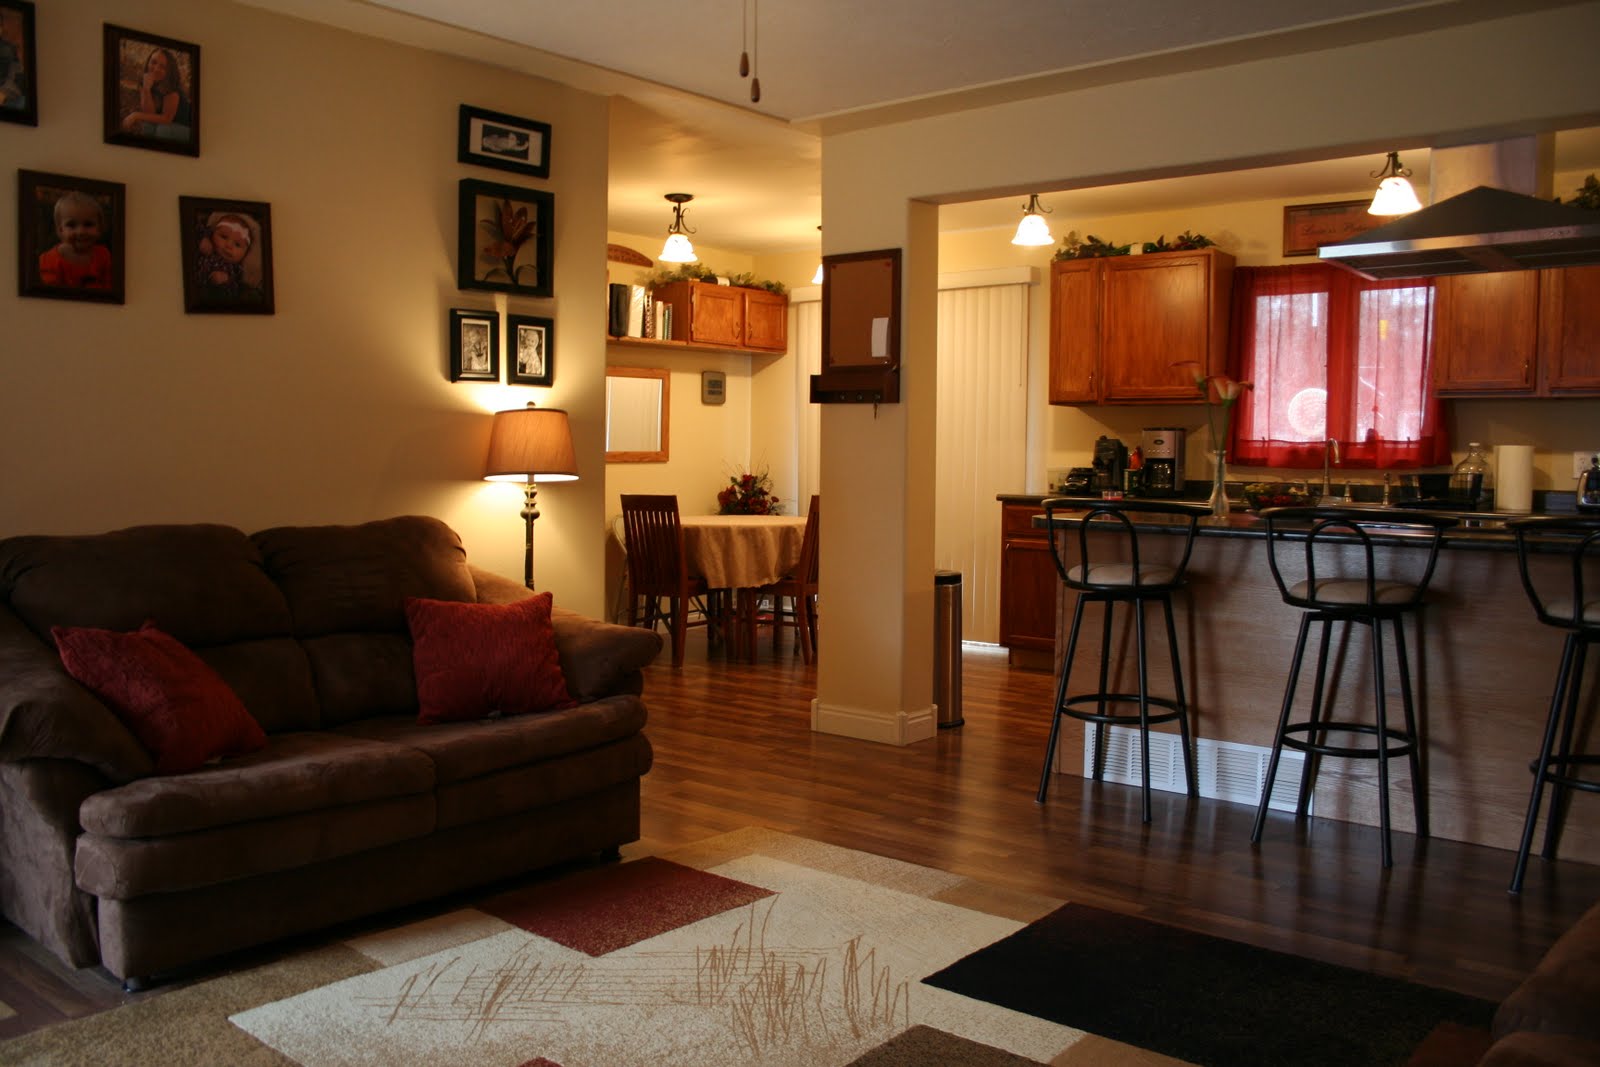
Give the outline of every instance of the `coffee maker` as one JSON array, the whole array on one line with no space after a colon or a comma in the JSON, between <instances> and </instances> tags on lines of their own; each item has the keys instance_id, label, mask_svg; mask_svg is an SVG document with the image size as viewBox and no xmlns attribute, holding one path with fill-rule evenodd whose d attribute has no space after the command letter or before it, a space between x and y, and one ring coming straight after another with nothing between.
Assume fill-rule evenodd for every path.
<instances>
[{"instance_id":1,"label":"coffee maker","mask_svg":"<svg viewBox=\"0 0 1600 1067\"><path fill-rule=\"evenodd\" d=\"M1141 445L1144 466L1142 494L1149 497L1172 497L1180 495L1185 486L1184 469L1184 451L1185 431L1181 428L1155 428L1142 430Z\"/></svg>"},{"instance_id":2,"label":"coffee maker","mask_svg":"<svg viewBox=\"0 0 1600 1067\"><path fill-rule=\"evenodd\" d=\"M1096 493L1122 489L1128 454L1126 446L1118 439L1103 435L1095 441L1092 465L1093 472L1092 491Z\"/></svg>"}]
</instances>

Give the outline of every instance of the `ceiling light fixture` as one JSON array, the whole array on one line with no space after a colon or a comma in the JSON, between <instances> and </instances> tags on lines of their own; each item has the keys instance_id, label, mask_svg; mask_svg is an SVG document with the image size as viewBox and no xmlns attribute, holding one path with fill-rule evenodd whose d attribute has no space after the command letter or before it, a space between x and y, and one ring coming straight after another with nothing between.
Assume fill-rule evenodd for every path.
<instances>
[{"instance_id":1,"label":"ceiling light fixture","mask_svg":"<svg viewBox=\"0 0 1600 1067\"><path fill-rule=\"evenodd\" d=\"M1041 206L1037 194L1030 194L1029 200L1024 206L1024 214L1011 241L1012 244L1022 246L1042 246L1054 244L1054 239L1047 222L1043 217L1043 213L1050 213L1052 209Z\"/></svg>"},{"instance_id":2,"label":"ceiling light fixture","mask_svg":"<svg viewBox=\"0 0 1600 1067\"><path fill-rule=\"evenodd\" d=\"M1367 213L1375 215L1389 216L1406 214L1420 209L1422 205L1408 179L1414 172L1401 166L1397 151L1391 151L1383 168L1376 172L1372 172L1371 177L1382 179Z\"/></svg>"},{"instance_id":3,"label":"ceiling light fixture","mask_svg":"<svg viewBox=\"0 0 1600 1067\"><path fill-rule=\"evenodd\" d=\"M697 232L684 224L683 217L685 209L683 205L693 199L692 194L682 193L665 194L664 198L674 205L674 219L669 227L664 245L658 257L660 261L670 263L688 263L697 261L696 253L686 234Z\"/></svg>"}]
</instances>

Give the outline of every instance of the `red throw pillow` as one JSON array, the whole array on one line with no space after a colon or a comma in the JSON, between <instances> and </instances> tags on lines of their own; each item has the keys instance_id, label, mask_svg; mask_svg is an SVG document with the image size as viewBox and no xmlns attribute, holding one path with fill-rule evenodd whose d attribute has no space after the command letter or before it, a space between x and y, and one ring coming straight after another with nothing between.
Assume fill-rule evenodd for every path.
<instances>
[{"instance_id":1,"label":"red throw pillow","mask_svg":"<svg viewBox=\"0 0 1600 1067\"><path fill-rule=\"evenodd\" d=\"M179 641L149 623L132 633L93 628L56 626L51 631L66 670L107 704L124 722L155 761L158 774L190 772L215 759L252 752L267 745L264 732L236 694L219 675Z\"/></svg>"},{"instance_id":2,"label":"red throw pillow","mask_svg":"<svg viewBox=\"0 0 1600 1067\"><path fill-rule=\"evenodd\" d=\"M494 713L513 715L575 706L559 663L552 620L552 595L545 592L510 604L482 604L407 597L405 607L412 643L421 724L481 719Z\"/></svg>"}]
</instances>

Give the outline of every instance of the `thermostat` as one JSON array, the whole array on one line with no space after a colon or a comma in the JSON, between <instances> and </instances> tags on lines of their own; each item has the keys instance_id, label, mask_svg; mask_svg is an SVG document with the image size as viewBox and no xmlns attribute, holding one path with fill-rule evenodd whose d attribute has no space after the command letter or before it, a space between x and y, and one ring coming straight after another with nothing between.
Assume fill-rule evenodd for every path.
<instances>
[{"instance_id":1,"label":"thermostat","mask_svg":"<svg viewBox=\"0 0 1600 1067\"><path fill-rule=\"evenodd\" d=\"M726 374L722 371L702 371L702 403L710 405L722 405L725 401L725 386Z\"/></svg>"}]
</instances>

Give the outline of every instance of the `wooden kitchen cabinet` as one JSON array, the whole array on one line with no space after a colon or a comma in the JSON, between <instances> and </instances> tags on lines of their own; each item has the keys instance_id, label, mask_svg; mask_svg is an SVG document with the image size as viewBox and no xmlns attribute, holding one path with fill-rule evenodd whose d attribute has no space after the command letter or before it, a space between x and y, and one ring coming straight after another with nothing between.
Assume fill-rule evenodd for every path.
<instances>
[{"instance_id":1,"label":"wooden kitchen cabinet","mask_svg":"<svg viewBox=\"0 0 1600 1067\"><path fill-rule=\"evenodd\" d=\"M1543 396L1600 394L1600 266L1532 271L1497 272L1448 276L1437 279L1435 301L1435 386L1439 395L1514 395Z\"/></svg>"},{"instance_id":2,"label":"wooden kitchen cabinet","mask_svg":"<svg viewBox=\"0 0 1600 1067\"><path fill-rule=\"evenodd\" d=\"M1193 368L1173 366L1191 360L1209 374L1222 372L1226 349L1234 260L1228 253L1213 249L1059 261L1052 263L1049 399L1050 403L1195 403L1197 399Z\"/></svg>"},{"instance_id":3,"label":"wooden kitchen cabinet","mask_svg":"<svg viewBox=\"0 0 1600 1067\"><path fill-rule=\"evenodd\" d=\"M1007 503L1002 504L1000 596L1000 644L1010 649L1010 662L1016 666L1052 667L1056 632L1057 588L1059 579L1051 556L1046 532L1033 527L1032 518L1043 510L1037 503Z\"/></svg>"},{"instance_id":4,"label":"wooden kitchen cabinet","mask_svg":"<svg viewBox=\"0 0 1600 1067\"><path fill-rule=\"evenodd\" d=\"M673 341L757 351L784 352L787 347L787 320L788 298L770 291L692 281L679 281L656 287L652 297L672 307Z\"/></svg>"}]
</instances>

